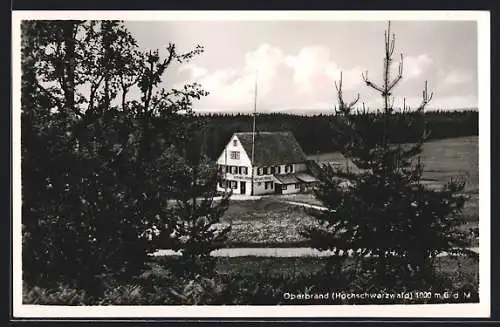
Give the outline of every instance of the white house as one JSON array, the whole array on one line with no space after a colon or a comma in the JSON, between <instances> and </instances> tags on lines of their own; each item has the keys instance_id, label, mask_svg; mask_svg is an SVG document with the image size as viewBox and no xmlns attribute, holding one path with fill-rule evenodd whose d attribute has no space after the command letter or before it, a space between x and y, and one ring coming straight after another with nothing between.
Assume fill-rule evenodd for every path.
<instances>
[{"instance_id":1,"label":"white house","mask_svg":"<svg viewBox=\"0 0 500 327\"><path fill-rule=\"evenodd\" d=\"M283 194L296 193L306 190L318 180L307 172L307 157L291 132L256 132L255 136L250 131L248 133L235 133L218 158L219 178L217 190L221 192L232 190L234 194L258 195L276 193ZM252 151L253 153L253 165L252 162Z\"/></svg>"}]
</instances>

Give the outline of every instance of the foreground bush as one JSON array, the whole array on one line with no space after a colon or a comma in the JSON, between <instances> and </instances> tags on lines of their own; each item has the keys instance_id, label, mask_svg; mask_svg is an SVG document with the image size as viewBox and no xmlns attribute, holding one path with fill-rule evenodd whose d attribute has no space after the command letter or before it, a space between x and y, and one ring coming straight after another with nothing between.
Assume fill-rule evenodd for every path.
<instances>
[{"instance_id":1,"label":"foreground bush","mask_svg":"<svg viewBox=\"0 0 500 327\"><path fill-rule=\"evenodd\" d=\"M72 288L66 285L59 285L55 288L50 289L38 287L39 286L29 287L24 284L23 291L23 303L28 304L49 305L53 304L60 305L86 305L91 304L90 298L88 296L85 291Z\"/></svg>"},{"instance_id":2,"label":"foreground bush","mask_svg":"<svg viewBox=\"0 0 500 327\"><path fill-rule=\"evenodd\" d=\"M402 281L393 288L385 288L373 284L373 268L376 262L372 260L366 260L362 265L365 270L353 280L347 277L353 273L352 262L344 262L343 273L337 275L326 273L325 266L330 263L325 258L217 258L217 274L211 278L204 277L200 275L186 276L182 273L182 260L178 258L159 258L148 264L149 268L139 277L127 282L108 281L107 288L100 297L91 296L83 291L62 285L52 288L24 287L23 300L25 304L92 305L235 305L318 304L392 304L453 303L478 302L478 260L462 258L440 258L436 268L439 273L432 283L425 280L415 280L411 283ZM313 294L328 294L329 299L313 299ZM290 295L307 294L312 298L293 299ZM453 294L459 294L458 298L454 298ZM358 298L351 296L358 294Z\"/></svg>"}]
</instances>

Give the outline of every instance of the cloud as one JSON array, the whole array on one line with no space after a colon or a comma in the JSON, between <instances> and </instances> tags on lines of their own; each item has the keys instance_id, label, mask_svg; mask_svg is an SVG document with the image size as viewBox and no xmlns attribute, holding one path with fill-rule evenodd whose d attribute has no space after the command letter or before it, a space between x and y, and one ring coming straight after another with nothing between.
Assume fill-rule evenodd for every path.
<instances>
[{"instance_id":1,"label":"cloud","mask_svg":"<svg viewBox=\"0 0 500 327\"><path fill-rule=\"evenodd\" d=\"M340 79L340 72L343 71L343 81L344 89L352 89L358 87L361 81L361 74L362 70L358 67L350 69L341 69L331 58L330 50L322 46L311 46L302 48L296 56L287 56L284 63L294 71L294 81L297 87L297 91L301 93L314 93L318 90L333 87L333 81Z\"/></svg>"},{"instance_id":2,"label":"cloud","mask_svg":"<svg viewBox=\"0 0 500 327\"><path fill-rule=\"evenodd\" d=\"M229 108L244 105L250 101L251 101L251 92L253 84L249 78L240 71L233 69L222 69L212 73L199 80L199 82L203 87L205 89L210 92L209 96L202 100L204 103L217 108Z\"/></svg>"},{"instance_id":3,"label":"cloud","mask_svg":"<svg viewBox=\"0 0 500 327\"><path fill-rule=\"evenodd\" d=\"M411 56L404 58L403 74L406 79L416 78L420 76L425 72L427 68L429 68L433 61L427 54L422 54L418 56Z\"/></svg>"},{"instance_id":4,"label":"cloud","mask_svg":"<svg viewBox=\"0 0 500 327\"><path fill-rule=\"evenodd\" d=\"M197 81L211 94L203 99L194 107L202 111L249 112L253 109L256 72L258 70L258 109L262 111L288 111L292 110L305 112L317 110L331 111L336 102L334 81L338 81L342 71L344 95L347 102L352 100L357 92L361 92L361 98L357 106L361 107L364 102L369 109L380 108L382 104L381 96L363 85L361 74L364 70L360 67L343 68L335 61L329 48L321 46L308 46L293 54L285 54L281 48L266 43L245 54L239 64L214 70L192 64L184 65L179 71L189 72L189 82ZM447 109L477 107L477 97L464 95L439 97L436 95L428 108ZM414 79L428 73L433 61L426 53L421 55L405 58L404 75L406 79ZM472 78L471 74L459 70L440 73L441 80L450 85L464 83ZM415 109L422 101L411 89L399 91L412 94L405 103ZM404 95L398 93L393 104L397 108L401 107ZM420 92L420 85L416 94Z\"/></svg>"},{"instance_id":5,"label":"cloud","mask_svg":"<svg viewBox=\"0 0 500 327\"><path fill-rule=\"evenodd\" d=\"M472 79L472 75L470 72L460 71L450 71L445 77L443 81L443 84L451 85L462 84L470 82Z\"/></svg>"},{"instance_id":6,"label":"cloud","mask_svg":"<svg viewBox=\"0 0 500 327\"><path fill-rule=\"evenodd\" d=\"M256 51L250 52L245 55L245 67L244 76L253 80L255 79L256 70L258 75L258 81L259 93L263 95L267 94L272 89L278 70L279 66L283 63L284 57L283 51L280 49L267 44L262 44Z\"/></svg>"},{"instance_id":7,"label":"cloud","mask_svg":"<svg viewBox=\"0 0 500 327\"><path fill-rule=\"evenodd\" d=\"M208 91L213 92L220 88L231 84L231 81L237 78L237 71L233 69L220 69L222 70L217 70L209 74L206 74L203 78L199 79L199 83L201 83Z\"/></svg>"},{"instance_id":8,"label":"cloud","mask_svg":"<svg viewBox=\"0 0 500 327\"><path fill-rule=\"evenodd\" d=\"M285 60L286 65L287 65L293 69L294 73L293 79L298 87L298 91L302 93L310 93L320 84L328 82L330 78L328 75L327 70L334 70L333 63L330 63L330 57L329 50L323 47L317 46L312 47L307 47L300 50L297 56L287 56Z\"/></svg>"},{"instance_id":9,"label":"cloud","mask_svg":"<svg viewBox=\"0 0 500 327\"><path fill-rule=\"evenodd\" d=\"M192 79L198 79L204 76L208 73L208 70L202 67L192 64L185 64L181 66L180 66L178 70L179 73L184 71L188 71Z\"/></svg>"},{"instance_id":10,"label":"cloud","mask_svg":"<svg viewBox=\"0 0 500 327\"><path fill-rule=\"evenodd\" d=\"M211 72L202 67L192 65L188 65L182 69L190 72L190 80L195 80L202 85L203 88L210 92L209 96L201 100L200 106L207 108L228 109L237 111L241 109L250 110L253 105L253 95L255 88L256 77L257 77L259 97L263 97L271 91L276 83L277 73L279 66L283 64L284 55L282 49L266 44L262 44L255 51L251 51L245 54L243 63L239 66L220 69Z\"/></svg>"}]
</instances>

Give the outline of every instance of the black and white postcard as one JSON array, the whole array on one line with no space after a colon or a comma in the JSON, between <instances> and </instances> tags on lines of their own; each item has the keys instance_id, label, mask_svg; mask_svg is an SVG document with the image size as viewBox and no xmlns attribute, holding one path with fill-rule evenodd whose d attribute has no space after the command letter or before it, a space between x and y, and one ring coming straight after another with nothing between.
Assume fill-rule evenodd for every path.
<instances>
[{"instance_id":1,"label":"black and white postcard","mask_svg":"<svg viewBox=\"0 0 500 327\"><path fill-rule=\"evenodd\" d=\"M149 318L340 317L488 317L490 313L490 83L490 20L488 12L470 11L363 12L319 11L304 12L96 11L40 12L14 11L12 23L13 51L13 306L15 318L145 317Z\"/></svg>"}]
</instances>

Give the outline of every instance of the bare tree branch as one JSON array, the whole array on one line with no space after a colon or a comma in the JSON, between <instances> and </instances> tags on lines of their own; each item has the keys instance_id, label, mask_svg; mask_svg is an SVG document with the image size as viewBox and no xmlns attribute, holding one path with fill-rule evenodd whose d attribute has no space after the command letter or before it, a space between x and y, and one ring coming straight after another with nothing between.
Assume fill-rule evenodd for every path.
<instances>
[{"instance_id":1,"label":"bare tree branch","mask_svg":"<svg viewBox=\"0 0 500 327\"><path fill-rule=\"evenodd\" d=\"M337 81L334 81L337 92L337 97L339 106L339 110L345 113L347 113L351 111L353 106L358 102L360 97L359 92L357 95L355 99L349 103L347 103L344 101L342 88L343 84L343 76L341 71L340 73L340 78L337 84Z\"/></svg>"},{"instance_id":2,"label":"bare tree branch","mask_svg":"<svg viewBox=\"0 0 500 327\"><path fill-rule=\"evenodd\" d=\"M368 73L367 71L364 73L362 73L362 77L367 86L369 86L376 90L380 92L383 92L383 88L379 86L378 86L372 82L368 79Z\"/></svg>"},{"instance_id":3,"label":"bare tree branch","mask_svg":"<svg viewBox=\"0 0 500 327\"><path fill-rule=\"evenodd\" d=\"M356 98L352 101L349 103L348 107L352 107L358 102L360 98L360 94L358 93L357 92Z\"/></svg>"},{"instance_id":4,"label":"bare tree branch","mask_svg":"<svg viewBox=\"0 0 500 327\"><path fill-rule=\"evenodd\" d=\"M426 105L430 102L433 96L433 92L431 92L429 96L428 91L428 84L425 80L424 89L422 92L422 101L418 108L417 107L416 111L419 112L425 109Z\"/></svg>"},{"instance_id":5,"label":"bare tree branch","mask_svg":"<svg viewBox=\"0 0 500 327\"><path fill-rule=\"evenodd\" d=\"M403 76L403 68L404 62L403 57L403 53L401 53L400 56L400 63L398 69L398 74L401 76Z\"/></svg>"}]
</instances>

